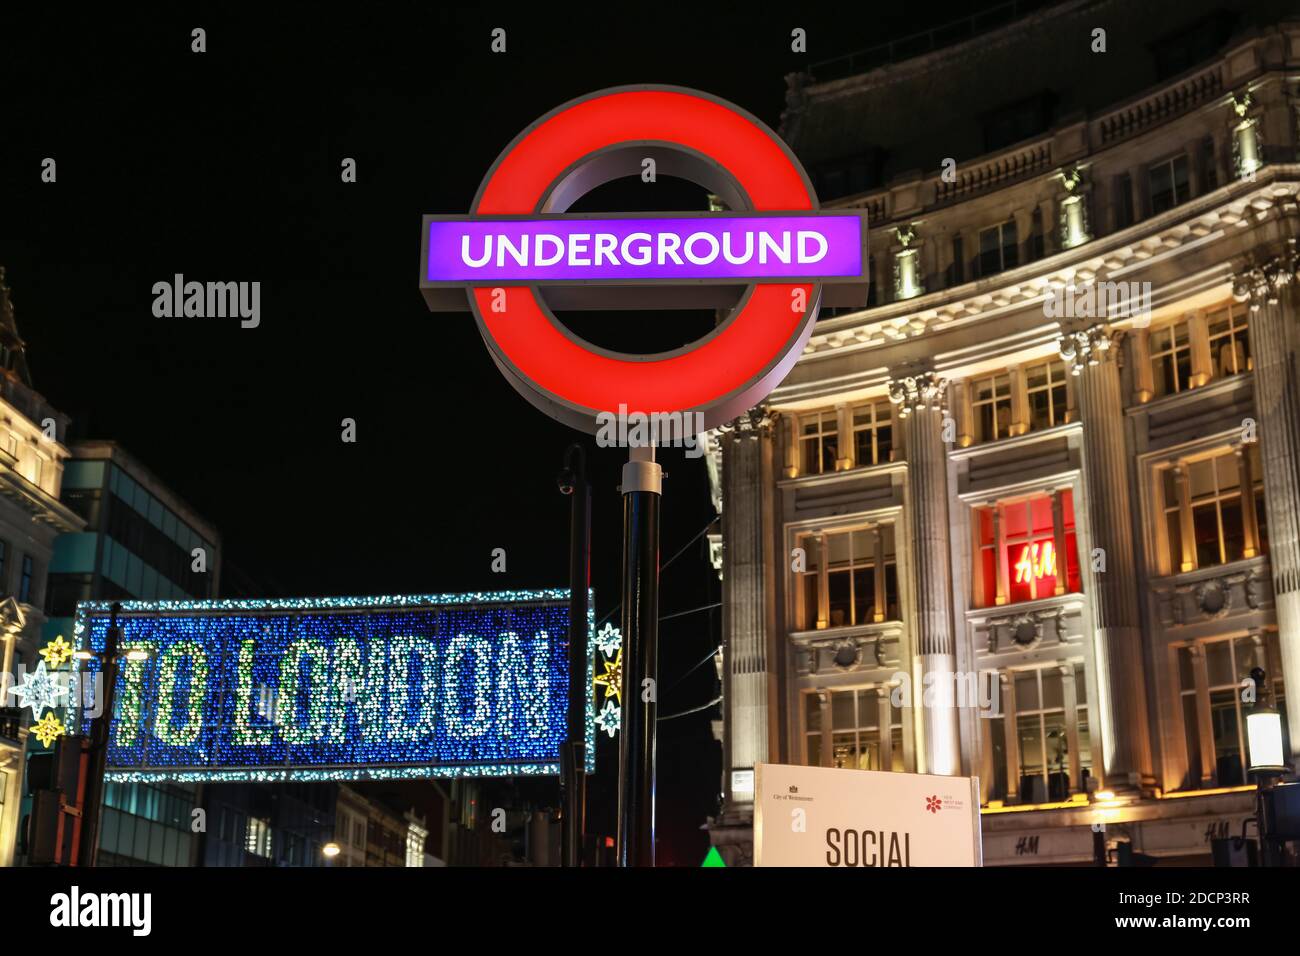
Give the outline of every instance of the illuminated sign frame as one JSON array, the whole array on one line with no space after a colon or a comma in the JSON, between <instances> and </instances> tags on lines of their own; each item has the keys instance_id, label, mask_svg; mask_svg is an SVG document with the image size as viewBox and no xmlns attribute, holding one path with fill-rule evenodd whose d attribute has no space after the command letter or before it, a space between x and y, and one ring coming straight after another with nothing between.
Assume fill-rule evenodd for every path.
<instances>
[{"instance_id":1,"label":"illuminated sign frame","mask_svg":"<svg viewBox=\"0 0 1300 956\"><path fill-rule=\"evenodd\" d=\"M379 780L559 774L558 748L566 733L569 590L551 589L438 595L251 600L120 602L120 653L142 648L150 652L145 661L120 660L106 779L115 782L242 782ZM80 603L75 620L75 643L102 654L112 602ZM588 694L585 723L586 771L595 771L595 702ZM588 611L587 687L593 684L594 612ZM92 714L74 711L68 724L87 732ZM77 668L98 677L98 658ZM202 700L195 705L193 681L202 680ZM98 680L79 680L85 694Z\"/></svg>"},{"instance_id":2,"label":"illuminated sign frame","mask_svg":"<svg viewBox=\"0 0 1300 956\"><path fill-rule=\"evenodd\" d=\"M430 232L438 223L467 217L423 217L420 288L431 311L471 311L494 361L516 390L545 413L577 429L596 433L600 416L625 408L639 414L680 413L697 416L704 429L720 426L762 401L794 366L811 334L821 305L865 305L868 279L867 220L862 210L837 210L834 214L853 221L858 234L853 275L840 264L821 275L785 275L759 268L744 276L702 278L685 268L679 274L646 278L568 272L551 282L535 273L494 284L441 278L441 270L430 271ZM658 174L689 179L720 198L729 211L721 217L764 216L796 226L818 222L820 206L808 176L788 146L761 121L727 101L683 87L649 85L610 88L566 103L529 126L506 147L485 177L471 206L470 221L517 218L556 222L581 197L606 182L642 174L646 160L653 160ZM646 355L619 354L582 341L557 319L552 309L703 308L729 309L727 316L704 337L675 351ZM707 223L703 213L680 213L661 218Z\"/></svg>"}]
</instances>

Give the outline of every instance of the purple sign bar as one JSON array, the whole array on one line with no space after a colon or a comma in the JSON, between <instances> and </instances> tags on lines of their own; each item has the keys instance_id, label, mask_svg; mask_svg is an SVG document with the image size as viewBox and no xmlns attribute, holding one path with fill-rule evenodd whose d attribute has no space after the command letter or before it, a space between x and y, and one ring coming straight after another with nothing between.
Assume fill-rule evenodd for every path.
<instances>
[{"instance_id":1,"label":"purple sign bar","mask_svg":"<svg viewBox=\"0 0 1300 956\"><path fill-rule=\"evenodd\" d=\"M674 215L649 218L439 218L428 221L426 276L427 282L475 285L546 282L633 283L646 280L689 283L710 280L777 281L781 280L860 281L864 278L864 219L858 214L809 213L733 216Z\"/></svg>"}]
</instances>

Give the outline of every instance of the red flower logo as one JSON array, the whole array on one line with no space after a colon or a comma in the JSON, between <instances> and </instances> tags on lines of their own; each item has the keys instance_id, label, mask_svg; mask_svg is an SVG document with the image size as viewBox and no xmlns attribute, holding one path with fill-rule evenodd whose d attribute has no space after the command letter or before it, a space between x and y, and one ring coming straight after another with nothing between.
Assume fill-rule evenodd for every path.
<instances>
[{"instance_id":1,"label":"red flower logo","mask_svg":"<svg viewBox=\"0 0 1300 956\"><path fill-rule=\"evenodd\" d=\"M942 800L937 796L930 796L926 798L926 811L933 813L937 813L942 807Z\"/></svg>"}]
</instances>

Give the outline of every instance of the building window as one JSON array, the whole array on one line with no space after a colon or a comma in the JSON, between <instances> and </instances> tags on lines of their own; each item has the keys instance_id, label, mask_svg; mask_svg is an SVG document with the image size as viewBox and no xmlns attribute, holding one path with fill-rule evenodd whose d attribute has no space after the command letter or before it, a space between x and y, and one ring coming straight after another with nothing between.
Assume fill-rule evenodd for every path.
<instances>
[{"instance_id":1,"label":"building window","mask_svg":"<svg viewBox=\"0 0 1300 956\"><path fill-rule=\"evenodd\" d=\"M245 841L245 848L248 853L268 859L272 856L272 833L269 821L261 818L250 817L247 822Z\"/></svg>"},{"instance_id":2,"label":"building window","mask_svg":"<svg viewBox=\"0 0 1300 956\"><path fill-rule=\"evenodd\" d=\"M1183 320L1149 333L1149 346L1155 397L1187 390L1191 387L1192 368L1189 329L1187 321Z\"/></svg>"},{"instance_id":3,"label":"building window","mask_svg":"<svg viewBox=\"0 0 1300 956\"><path fill-rule=\"evenodd\" d=\"M993 275L1018 265L1018 247L1017 228L1013 219L980 231L979 236L979 273L981 277Z\"/></svg>"},{"instance_id":4,"label":"building window","mask_svg":"<svg viewBox=\"0 0 1300 956\"><path fill-rule=\"evenodd\" d=\"M1188 771L1185 785L1191 788L1206 786L1236 786L1248 783L1246 769L1249 764L1245 720L1249 706L1241 701L1241 689L1253 668L1259 667L1272 676L1275 704L1283 716L1284 753L1290 753L1285 719L1284 688L1280 675L1277 633L1268 632L1180 647L1177 652ZM1198 692L1198 685L1204 686L1204 693Z\"/></svg>"},{"instance_id":5,"label":"building window","mask_svg":"<svg viewBox=\"0 0 1300 956\"><path fill-rule=\"evenodd\" d=\"M1186 155L1180 155L1169 160L1148 167L1148 180L1152 214L1158 214L1187 201L1190 197L1188 162Z\"/></svg>"},{"instance_id":6,"label":"building window","mask_svg":"<svg viewBox=\"0 0 1300 956\"><path fill-rule=\"evenodd\" d=\"M428 831L412 823L408 823L408 827L406 839L406 867L424 867L424 848Z\"/></svg>"},{"instance_id":7,"label":"building window","mask_svg":"<svg viewBox=\"0 0 1300 956\"><path fill-rule=\"evenodd\" d=\"M1171 571L1184 572L1241 560L1267 552L1267 530L1263 505L1263 486L1258 443L1242 445L1241 457L1233 450L1167 467L1161 472L1162 507ZM1253 486L1243 505L1242 484L1247 472Z\"/></svg>"},{"instance_id":8,"label":"building window","mask_svg":"<svg viewBox=\"0 0 1300 956\"><path fill-rule=\"evenodd\" d=\"M893 706L889 686L840 690L824 690L804 694L805 756L808 765L867 770L904 771L904 763L901 710ZM825 727L823 720L823 700L829 697L830 727Z\"/></svg>"},{"instance_id":9,"label":"building window","mask_svg":"<svg viewBox=\"0 0 1300 956\"><path fill-rule=\"evenodd\" d=\"M888 620L899 620L897 569L893 524L881 524L875 528L820 534L800 535L798 545L806 552L806 570L799 575L799 628L805 630L863 625Z\"/></svg>"},{"instance_id":10,"label":"building window","mask_svg":"<svg viewBox=\"0 0 1300 956\"><path fill-rule=\"evenodd\" d=\"M856 407L853 411L853 436L856 465L861 466L874 465L892 461L892 405L887 401L880 401Z\"/></svg>"},{"instance_id":11,"label":"building window","mask_svg":"<svg viewBox=\"0 0 1300 956\"><path fill-rule=\"evenodd\" d=\"M952 242L952 260L949 270L947 285L951 287L962 284L965 280L964 245L962 235L954 235Z\"/></svg>"},{"instance_id":12,"label":"building window","mask_svg":"<svg viewBox=\"0 0 1300 956\"><path fill-rule=\"evenodd\" d=\"M1025 377L1030 415L1030 430L1042 430L1067 422L1067 377L1063 361L1042 363L1025 367Z\"/></svg>"},{"instance_id":13,"label":"building window","mask_svg":"<svg viewBox=\"0 0 1300 956\"><path fill-rule=\"evenodd\" d=\"M1012 673L1016 707L1016 728L1020 763L1018 792L1021 803L1034 804L1067 800L1070 793L1070 766L1068 717L1065 706L1064 676L1059 665L1045 668ZM1082 775L1086 778L1090 771L1090 747L1085 761L1086 705L1076 700L1074 719L1079 729L1079 756ZM1077 694L1083 681L1082 667L1074 667Z\"/></svg>"},{"instance_id":14,"label":"building window","mask_svg":"<svg viewBox=\"0 0 1300 956\"><path fill-rule=\"evenodd\" d=\"M799 437L801 470L801 474L817 474L834 472L838 456L837 423L837 412L833 410L809 413L800 416L801 432Z\"/></svg>"},{"instance_id":15,"label":"building window","mask_svg":"<svg viewBox=\"0 0 1300 956\"><path fill-rule=\"evenodd\" d=\"M1218 378L1253 370L1253 362L1250 351L1247 321L1248 309L1235 304L1207 315L1208 335L1213 377Z\"/></svg>"},{"instance_id":16,"label":"building window","mask_svg":"<svg viewBox=\"0 0 1300 956\"><path fill-rule=\"evenodd\" d=\"M1114 186L1115 202L1115 226L1117 230L1125 228L1133 224L1134 218L1132 178L1127 172L1116 177Z\"/></svg>"},{"instance_id":17,"label":"building window","mask_svg":"<svg viewBox=\"0 0 1300 956\"><path fill-rule=\"evenodd\" d=\"M33 575L34 569L32 557L24 553L21 564L21 576L18 597L19 603L30 603L32 596Z\"/></svg>"},{"instance_id":18,"label":"building window","mask_svg":"<svg viewBox=\"0 0 1300 956\"><path fill-rule=\"evenodd\" d=\"M1010 377L1004 374L975 380L972 387L972 408L976 443L992 441L1009 436L1012 419L1012 407Z\"/></svg>"},{"instance_id":19,"label":"building window","mask_svg":"<svg viewBox=\"0 0 1300 956\"><path fill-rule=\"evenodd\" d=\"M1062 561L1059 551L1064 548L1064 576L1059 593L1081 591L1071 490L1063 488L1054 495L1059 501L1062 541L1057 540L1053 495L1041 495L1019 500L978 507L975 516L978 554L974 570L976 579L973 591L977 606L985 607L1046 598L1057 593Z\"/></svg>"}]
</instances>

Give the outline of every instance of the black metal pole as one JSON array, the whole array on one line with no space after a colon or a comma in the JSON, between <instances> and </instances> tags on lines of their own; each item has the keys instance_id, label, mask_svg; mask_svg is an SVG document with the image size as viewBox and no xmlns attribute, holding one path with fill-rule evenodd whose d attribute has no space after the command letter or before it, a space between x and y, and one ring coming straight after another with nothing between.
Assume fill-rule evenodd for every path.
<instances>
[{"instance_id":1,"label":"black metal pole","mask_svg":"<svg viewBox=\"0 0 1300 956\"><path fill-rule=\"evenodd\" d=\"M92 721L90 740L91 750L83 809L84 818L80 837L79 865L92 867L97 865L98 841L102 812L104 786L117 671L118 644L121 632L118 623L120 603L112 604L110 624L107 630L101 668L103 695L101 712Z\"/></svg>"},{"instance_id":2,"label":"black metal pole","mask_svg":"<svg viewBox=\"0 0 1300 956\"><path fill-rule=\"evenodd\" d=\"M624 531L622 618L623 654L617 865L622 866L654 866L657 687L657 648L659 564L659 509L662 486L662 470L655 461L653 447L631 449L630 460L623 468Z\"/></svg>"},{"instance_id":3,"label":"black metal pole","mask_svg":"<svg viewBox=\"0 0 1300 956\"><path fill-rule=\"evenodd\" d=\"M570 677L566 726L567 738L561 748L562 830L562 864L567 867L577 867L583 864L583 843L585 828L585 750L586 704L591 691L587 675L590 566L590 486L587 478L585 452L579 444L569 446L559 481L561 492L571 496L570 533L570 607L568 664Z\"/></svg>"}]
</instances>

